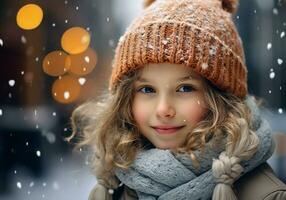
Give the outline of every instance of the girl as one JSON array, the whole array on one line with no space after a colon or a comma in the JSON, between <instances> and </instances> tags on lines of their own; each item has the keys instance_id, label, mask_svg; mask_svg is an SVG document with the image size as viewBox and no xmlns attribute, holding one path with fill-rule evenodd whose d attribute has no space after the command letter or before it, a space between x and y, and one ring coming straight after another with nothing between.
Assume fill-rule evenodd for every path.
<instances>
[{"instance_id":1,"label":"girl","mask_svg":"<svg viewBox=\"0 0 286 200\"><path fill-rule=\"evenodd\" d=\"M235 10L237 1L231 0L159 0L155 1L146 1L146 8L140 17L135 20L120 39L116 50L110 82L109 93L99 102L89 102L77 108L72 115L73 135L80 131L84 136L79 146L87 145L92 148L94 156L92 163L98 183L92 191L89 198L99 200L119 199L124 200L136 199L145 200L150 199L169 200L200 199L228 200L239 199L245 200L254 199L286 199L286 187L275 175L266 162L271 156L275 148L269 125L260 115L255 98L247 94L247 72L241 41L231 17Z\"/></svg>"}]
</instances>

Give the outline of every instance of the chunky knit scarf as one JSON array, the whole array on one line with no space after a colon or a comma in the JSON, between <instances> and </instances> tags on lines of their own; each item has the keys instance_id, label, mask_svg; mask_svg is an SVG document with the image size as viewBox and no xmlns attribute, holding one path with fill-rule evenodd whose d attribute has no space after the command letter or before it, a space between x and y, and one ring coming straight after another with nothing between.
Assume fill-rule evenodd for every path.
<instances>
[{"instance_id":1,"label":"chunky knit scarf","mask_svg":"<svg viewBox=\"0 0 286 200\"><path fill-rule=\"evenodd\" d=\"M162 200L183 200L187 199L198 200L206 200L211 199L214 188L219 181L213 176L212 167L213 159L219 159L224 152L225 144L226 140L218 137L215 137L206 144L205 152L198 151L194 152L201 166L197 169L190 158L183 154L173 154L170 150L151 149L140 152L137 156L131 167L126 170L121 169L117 169L115 173L119 180L130 188L135 190L140 200L151 200L155 199ZM258 150L251 159L240 163L244 170L239 176L238 178L250 171L270 158L274 150L275 145L268 122L261 118L258 108L254 101L253 97L247 97L245 101L250 108L253 116L252 124L256 133L260 140L260 144Z\"/></svg>"}]
</instances>

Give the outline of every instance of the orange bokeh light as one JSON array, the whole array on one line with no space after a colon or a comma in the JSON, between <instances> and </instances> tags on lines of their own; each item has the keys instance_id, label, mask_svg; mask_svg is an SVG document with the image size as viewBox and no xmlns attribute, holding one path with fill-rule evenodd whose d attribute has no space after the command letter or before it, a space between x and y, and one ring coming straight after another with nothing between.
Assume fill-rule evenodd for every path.
<instances>
[{"instance_id":1,"label":"orange bokeh light","mask_svg":"<svg viewBox=\"0 0 286 200\"><path fill-rule=\"evenodd\" d=\"M43 13L42 8L35 4L27 4L19 9L19 10L16 17L16 21L18 26L23 29L28 30L34 29L38 27L42 21L43 17Z\"/></svg>"},{"instance_id":2,"label":"orange bokeh light","mask_svg":"<svg viewBox=\"0 0 286 200\"><path fill-rule=\"evenodd\" d=\"M79 81L78 83L78 78L76 78L70 75L65 75L56 80L53 84L52 89L52 95L55 100L61 103L62 103L66 104L71 103L77 100L79 96L81 91L81 87Z\"/></svg>"},{"instance_id":3,"label":"orange bokeh light","mask_svg":"<svg viewBox=\"0 0 286 200\"><path fill-rule=\"evenodd\" d=\"M44 72L51 76L60 76L67 72L69 68L69 63L66 62L67 56L67 55L65 52L61 51L54 51L45 56L42 65Z\"/></svg>"},{"instance_id":4,"label":"orange bokeh light","mask_svg":"<svg viewBox=\"0 0 286 200\"><path fill-rule=\"evenodd\" d=\"M88 48L86 51L80 54L76 54L70 55L67 57L67 61L66 62L68 66L69 64L69 71L76 75L80 75L80 76L89 74L95 67L97 62L97 55L95 51L91 48Z\"/></svg>"},{"instance_id":5,"label":"orange bokeh light","mask_svg":"<svg viewBox=\"0 0 286 200\"><path fill-rule=\"evenodd\" d=\"M90 43L90 34L84 29L80 27L74 27L65 31L61 39L61 45L64 50L70 54L78 54L84 52L88 47Z\"/></svg>"}]
</instances>

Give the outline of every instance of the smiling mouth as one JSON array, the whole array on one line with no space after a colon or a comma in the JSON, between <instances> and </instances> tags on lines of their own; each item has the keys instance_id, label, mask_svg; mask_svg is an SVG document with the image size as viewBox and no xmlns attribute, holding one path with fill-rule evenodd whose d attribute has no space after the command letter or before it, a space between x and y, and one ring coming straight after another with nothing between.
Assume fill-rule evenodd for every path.
<instances>
[{"instance_id":1,"label":"smiling mouth","mask_svg":"<svg viewBox=\"0 0 286 200\"><path fill-rule=\"evenodd\" d=\"M184 127L185 126L180 126L182 127L170 128L166 129L162 129L154 127L153 126L154 131L155 129L157 133L162 134L172 134L176 133L176 132Z\"/></svg>"}]
</instances>

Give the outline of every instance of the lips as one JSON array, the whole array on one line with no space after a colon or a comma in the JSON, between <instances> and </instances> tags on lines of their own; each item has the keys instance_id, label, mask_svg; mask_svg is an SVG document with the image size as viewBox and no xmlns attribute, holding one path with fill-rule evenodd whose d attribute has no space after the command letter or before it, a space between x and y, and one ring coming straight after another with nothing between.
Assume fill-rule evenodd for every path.
<instances>
[{"instance_id":1,"label":"lips","mask_svg":"<svg viewBox=\"0 0 286 200\"><path fill-rule=\"evenodd\" d=\"M185 126L155 126L157 127L152 127L155 129L157 133L162 134L171 134L175 133L179 130Z\"/></svg>"}]
</instances>

